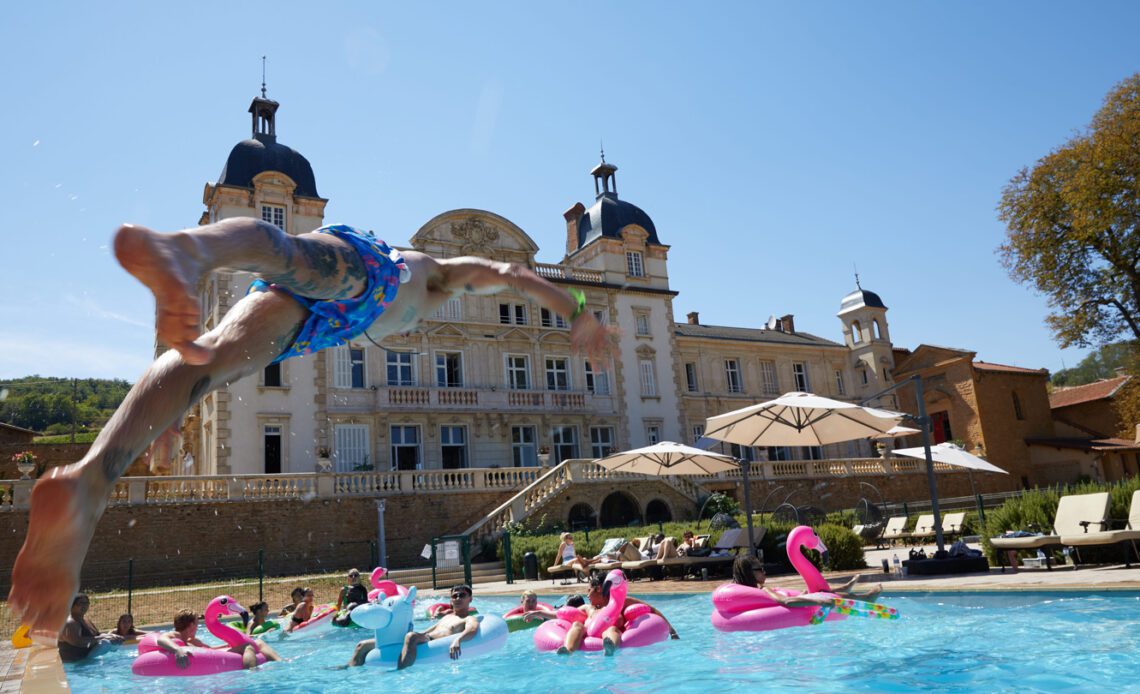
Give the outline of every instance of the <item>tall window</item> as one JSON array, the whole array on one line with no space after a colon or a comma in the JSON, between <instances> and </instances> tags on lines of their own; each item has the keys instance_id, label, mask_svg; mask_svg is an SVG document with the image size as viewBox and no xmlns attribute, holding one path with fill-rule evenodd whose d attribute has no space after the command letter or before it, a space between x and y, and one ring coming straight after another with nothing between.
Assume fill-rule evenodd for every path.
<instances>
[{"instance_id":1,"label":"tall window","mask_svg":"<svg viewBox=\"0 0 1140 694\"><path fill-rule=\"evenodd\" d=\"M567 323L563 317L543 307L540 311L540 322L542 327L564 329L568 327Z\"/></svg>"},{"instance_id":2,"label":"tall window","mask_svg":"<svg viewBox=\"0 0 1140 694\"><path fill-rule=\"evenodd\" d=\"M545 363L546 385L547 390L570 390L570 385L569 376L568 359L561 357L545 357Z\"/></svg>"},{"instance_id":3,"label":"tall window","mask_svg":"<svg viewBox=\"0 0 1140 694\"><path fill-rule=\"evenodd\" d=\"M646 336L650 335L649 318L649 314L644 312L638 312L635 317L636 334L642 336Z\"/></svg>"},{"instance_id":4,"label":"tall window","mask_svg":"<svg viewBox=\"0 0 1140 694\"><path fill-rule=\"evenodd\" d=\"M414 353L407 352L386 351L387 380L389 386L411 386L416 385L414 363Z\"/></svg>"},{"instance_id":5,"label":"tall window","mask_svg":"<svg viewBox=\"0 0 1140 694\"><path fill-rule=\"evenodd\" d=\"M657 397L657 392L653 361L648 359L639 361L639 368L641 392L641 397Z\"/></svg>"},{"instance_id":6,"label":"tall window","mask_svg":"<svg viewBox=\"0 0 1140 694\"><path fill-rule=\"evenodd\" d=\"M685 369L687 388L688 392L699 392L699 387L697 377L697 367L695 363L690 362L685 364Z\"/></svg>"},{"instance_id":7,"label":"tall window","mask_svg":"<svg viewBox=\"0 0 1140 694\"><path fill-rule=\"evenodd\" d=\"M535 426L513 426L511 430L512 442L512 457L514 467L538 467Z\"/></svg>"},{"instance_id":8,"label":"tall window","mask_svg":"<svg viewBox=\"0 0 1140 694\"><path fill-rule=\"evenodd\" d=\"M265 474L279 474L282 470L282 427L278 425L264 425L263 430L264 456L264 470Z\"/></svg>"},{"instance_id":9,"label":"tall window","mask_svg":"<svg viewBox=\"0 0 1140 694\"><path fill-rule=\"evenodd\" d=\"M261 208L261 216L262 220L274 225L283 230L285 229L285 208L282 206L264 204Z\"/></svg>"},{"instance_id":10,"label":"tall window","mask_svg":"<svg viewBox=\"0 0 1140 694\"><path fill-rule=\"evenodd\" d=\"M603 370L595 371L590 361L586 360L584 363L585 384L588 391L597 395L608 395L610 391L609 384L608 373Z\"/></svg>"},{"instance_id":11,"label":"tall window","mask_svg":"<svg viewBox=\"0 0 1140 694\"><path fill-rule=\"evenodd\" d=\"M603 426L595 426L590 428L591 450L591 454L593 458L601 458L609 455L613 452L614 432L613 427Z\"/></svg>"},{"instance_id":12,"label":"tall window","mask_svg":"<svg viewBox=\"0 0 1140 694\"><path fill-rule=\"evenodd\" d=\"M463 387L462 356L461 352L437 352L435 357L436 365L436 387L451 388Z\"/></svg>"},{"instance_id":13,"label":"tall window","mask_svg":"<svg viewBox=\"0 0 1140 694\"><path fill-rule=\"evenodd\" d=\"M506 364L507 384L510 389L517 390L526 390L530 388L529 379L529 357L526 355L505 355Z\"/></svg>"},{"instance_id":14,"label":"tall window","mask_svg":"<svg viewBox=\"0 0 1140 694\"><path fill-rule=\"evenodd\" d=\"M767 457L769 461L785 461L790 459L790 449L785 446L781 446L777 447L767 447Z\"/></svg>"},{"instance_id":15,"label":"tall window","mask_svg":"<svg viewBox=\"0 0 1140 694\"><path fill-rule=\"evenodd\" d=\"M350 472L361 469L369 464L368 431L367 425L357 424L336 424L333 431L335 468L336 472Z\"/></svg>"},{"instance_id":16,"label":"tall window","mask_svg":"<svg viewBox=\"0 0 1140 694\"><path fill-rule=\"evenodd\" d=\"M872 331L873 339L877 340L881 339L881 331L879 321L875 318L872 323Z\"/></svg>"},{"instance_id":17,"label":"tall window","mask_svg":"<svg viewBox=\"0 0 1140 694\"><path fill-rule=\"evenodd\" d=\"M864 365L859 368L860 377L862 385L867 385L869 381L869 377L868 370Z\"/></svg>"},{"instance_id":18,"label":"tall window","mask_svg":"<svg viewBox=\"0 0 1140 694\"><path fill-rule=\"evenodd\" d=\"M793 374L795 387L797 391L806 392L810 392L810 386L807 367L806 363L802 362L793 362Z\"/></svg>"},{"instance_id":19,"label":"tall window","mask_svg":"<svg viewBox=\"0 0 1140 694\"><path fill-rule=\"evenodd\" d=\"M266 387L282 387L283 384L282 379L281 362L276 362L266 366L263 372L263 385Z\"/></svg>"},{"instance_id":20,"label":"tall window","mask_svg":"<svg viewBox=\"0 0 1140 694\"><path fill-rule=\"evenodd\" d=\"M521 304L499 303L499 322L503 324L528 325L527 312L527 308L525 304Z\"/></svg>"},{"instance_id":21,"label":"tall window","mask_svg":"<svg viewBox=\"0 0 1140 694\"><path fill-rule=\"evenodd\" d=\"M458 321L462 320L462 306L461 297L451 297L442 304L431 317L433 319L447 321Z\"/></svg>"},{"instance_id":22,"label":"tall window","mask_svg":"<svg viewBox=\"0 0 1140 694\"><path fill-rule=\"evenodd\" d=\"M699 424L697 425L693 425L692 430L692 439L695 445L702 438L704 434L705 428L703 424Z\"/></svg>"},{"instance_id":23,"label":"tall window","mask_svg":"<svg viewBox=\"0 0 1140 694\"><path fill-rule=\"evenodd\" d=\"M1021 403L1018 395L1015 391L1011 391L1012 400L1015 416L1017 420L1024 420L1024 417Z\"/></svg>"},{"instance_id":24,"label":"tall window","mask_svg":"<svg viewBox=\"0 0 1140 694\"><path fill-rule=\"evenodd\" d=\"M661 441L661 436L660 434L661 428L659 424L646 424L646 437L648 445L655 445Z\"/></svg>"},{"instance_id":25,"label":"tall window","mask_svg":"<svg viewBox=\"0 0 1140 694\"><path fill-rule=\"evenodd\" d=\"M726 385L729 393L739 393L743 391L739 364L736 359L726 359L725 364Z\"/></svg>"},{"instance_id":26,"label":"tall window","mask_svg":"<svg viewBox=\"0 0 1140 694\"><path fill-rule=\"evenodd\" d=\"M412 425L392 425L391 430L391 442L393 469L400 470L413 470L420 469L421 465L419 427Z\"/></svg>"},{"instance_id":27,"label":"tall window","mask_svg":"<svg viewBox=\"0 0 1140 694\"><path fill-rule=\"evenodd\" d=\"M842 396L846 395L846 389L842 370L838 369L834 370L836 389L838 395Z\"/></svg>"},{"instance_id":28,"label":"tall window","mask_svg":"<svg viewBox=\"0 0 1140 694\"><path fill-rule=\"evenodd\" d=\"M466 427L445 425L440 427L441 460L443 469L458 469L467 467Z\"/></svg>"},{"instance_id":29,"label":"tall window","mask_svg":"<svg viewBox=\"0 0 1140 694\"><path fill-rule=\"evenodd\" d=\"M819 446L803 446L801 450L802 459L809 460L823 460L823 449Z\"/></svg>"},{"instance_id":30,"label":"tall window","mask_svg":"<svg viewBox=\"0 0 1140 694\"><path fill-rule=\"evenodd\" d=\"M339 388L365 388L364 376L365 372L364 365L364 349L354 348L349 345L340 345L333 350L334 387Z\"/></svg>"},{"instance_id":31,"label":"tall window","mask_svg":"<svg viewBox=\"0 0 1140 694\"><path fill-rule=\"evenodd\" d=\"M759 362L761 381L762 393L766 395L778 395L780 394L775 363L769 360L762 360Z\"/></svg>"},{"instance_id":32,"label":"tall window","mask_svg":"<svg viewBox=\"0 0 1140 694\"><path fill-rule=\"evenodd\" d=\"M626 251L627 267L627 275L634 277L642 277L645 275L644 270L642 253L634 251Z\"/></svg>"},{"instance_id":33,"label":"tall window","mask_svg":"<svg viewBox=\"0 0 1140 694\"><path fill-rule=\"evenodd\" d=\"M565 460L578 457L577 435L577 431L576 427L570 426L556 426L552 428L552 439L553 447L552 454L553 464L558 464Z\"/></svg>"},{"instance_id":34,"label":"tall window","mask_svg":"<svg viewBox=\"0 0 1140 694\"><path fill-rule=\"evenodd\" d=\"M852 342L854 344L859 344L862 340L861 325L859 321L853 321L851 326Z\"/></svg>"},{"instance_id":35,"label":"tall window","mask_svg":"<svg viewBox=\"0 0 1140 694\"><path fill-rule=\"evenodd\" d=\"M755 449L750 446L743 446L735 444L730 444L730 449L729 454L735 458L747 461L754 461L756 457Z\"/></svg>"}]
</instances>

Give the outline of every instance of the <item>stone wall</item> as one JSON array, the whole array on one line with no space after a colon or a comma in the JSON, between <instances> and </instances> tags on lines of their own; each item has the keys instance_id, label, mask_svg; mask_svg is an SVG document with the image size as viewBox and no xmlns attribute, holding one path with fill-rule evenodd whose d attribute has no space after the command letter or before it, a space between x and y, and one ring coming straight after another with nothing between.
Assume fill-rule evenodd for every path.
<instances>
[{"instance_id":1,"label":"stone wall","mask_svg":"<svg viewBox=\"0 0 1140 694\"><path fill-rule=\"evenodd\" d=\"M0 443L0 480L20 479L15 464L11 460L12 455L25 451L32 451L37 459L37 463L44 469L77 462L87 451L91 444L87 443L39 444L17 443ZM124 474L128 476L146 476L150 474L147 464L140 460L134 462Z\"/></svg>"},{"instance_id":2,"label":"stone wall","mask_svg":"<svg viewBox=\"0 0 1140 694\"><path fill-rule=\"evenodd\" d=\"M127 505L110 506L98 526L82 574L82 587L100 590L127 586L127 560L134 558L134 580L136 587L257 576L258 549L264 549L265 575L293 575L346 569L350 567L371 568L369 541L377 539L377 514L375 498L341 498L303 502L293 500ZM388 564L395 569L428 565L419 553L433 536L464 531L471 518L504 502L514 492L479 492L386 497L385 523ZM11 566L27 532L27 511L13 511L0 514L0 595L9 591Z\"/></svg>"}]
</instances>

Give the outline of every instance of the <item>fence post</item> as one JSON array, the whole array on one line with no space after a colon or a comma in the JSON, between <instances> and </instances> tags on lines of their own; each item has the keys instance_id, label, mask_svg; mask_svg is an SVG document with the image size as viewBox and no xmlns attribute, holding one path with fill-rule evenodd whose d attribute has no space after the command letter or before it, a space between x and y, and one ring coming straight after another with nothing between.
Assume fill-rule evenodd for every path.
<instances>
[{"instance_id":1,"label":"fence post","mask_svg":"<svg viewBox=\"0 0 1140 694\"><path fill-rule=\"evenodd\" d=\"M506 581L508 585L514 583L512 553L509 533L504 532L502 541L503 547L503 556Z\"/></svg>"},{"instance_id":2,"label":"fence post","mask_svg":"<svg viewBox=\"0 0 1140 694\"><path fill-rule=\"evenodd\" d=\"M904 501L903 506L904 515L908 517L909 519L909 509L908 504Z\"/></svg>"},{"instance_id":3,"label":"fence post","mask_svg":"<svg viewBox=\"0 0 1140 694\"><path fill-rule=\"evenodd\" d=\"M985 516L983 499L981 494L975 494L976 500L977 511L978 511L980 523L985 524Z\"/></svg>"},{"instance_id":4,"label":"fence post","mask_svg":"<svg viewBox=\"0 0 1140 694\"><path fill-rule=\"evenodd\" d=\"M465 585L472 586L473 582L470 558L470 536L464 535L462 539L462 558L464 566Z\"/></svg>"},{"instance_id":5,"label":"fence post","mask_svg":"<svg viewBox=\"0 0 1140 694\"><path fill-rule=\"evenodd\" d=\"M370 560L370 567L375 567L380 565L380 563L377 554L377 544L375 540L369 540Z\"/></svg>"},{"instance_id":6,"label":"fence post","mask_svg":"<svg viewBox=\"0 0 1140 694\"><path fill-rule=\"evenodd\" d=\"M434 590L438 589L436 572L437 556L437 550L438 538L433 536L431 547L432 582L433 591Z\"/></svg>"},{"instance_id":7,"label":"fence post","mask_svg":"<svg viewBox=\"0 0 1140 694\"><path fill-rule=\"evenodd\" d=\"M132 613L133 583L133 557L128 560L128 567L127 586L128 598L127 613Z\"/></svg>"},{"instance_id":8,"label":"fence post","mask_svg":"<svg viewBox=\"0 0 1140 694\"><path fill-rule=\"evenodd\" d=\"M258 568L259 590L259 601L264 601L263 587L264 571L264 549L259 547L258 556Z\"/></svg>"}]
</instances>

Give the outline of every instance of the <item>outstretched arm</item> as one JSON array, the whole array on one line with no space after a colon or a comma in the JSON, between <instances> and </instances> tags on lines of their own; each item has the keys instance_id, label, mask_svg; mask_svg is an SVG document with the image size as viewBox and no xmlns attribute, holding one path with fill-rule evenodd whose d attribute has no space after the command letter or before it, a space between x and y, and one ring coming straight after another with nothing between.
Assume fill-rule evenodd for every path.
<instances>
[{"instance_id":1,"label":"outstretched arm","mask_svg":"<svg viewBox=\"0 0 1140 694\"><path fill-rule=\"evenodd\" d=\"M490 294L511 288L534 300L544 307L567 318L571 325L571 341L575 350L583 353L592 359L604 359L614 350L611 336L615 331L599 324L590 311L585 310L570 293L542 278L524 266L474 257L462 257L438 260L442 280L436 288L452 295L467 294Z\"/></svg>"}]
</instances>

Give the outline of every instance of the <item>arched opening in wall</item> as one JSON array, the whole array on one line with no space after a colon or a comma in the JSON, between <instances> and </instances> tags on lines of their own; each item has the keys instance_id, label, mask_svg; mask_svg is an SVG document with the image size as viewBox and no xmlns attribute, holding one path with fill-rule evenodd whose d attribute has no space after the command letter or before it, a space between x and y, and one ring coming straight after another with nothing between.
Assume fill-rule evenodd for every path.
<instances>
[{"instance_id":1,"label":"arched opening in wall","mask_svg":"<svg viewBox=\"0 0 1140 694\"><path fill-rule=\"evenodd\" d=\"M597 527L597 513L588 503L576 503L570 508L567 521L570 531L576 531Z\"/></svg>"},{"instance_id":2,"label":"arched opening in wall","mask_svg":"<svg viewBox=\"0 0 1140 694\"><path fill-rule=\"evenodd\" d=\"M877 340L881 339L881 331L879 322L876 318L872 323L873 335L873 339Z\"/></svg>"},{"instance_id":3,"label":"arched opening in wall","mask_svg":"<svg viewBox=\"0 0 1140 694\"><path fill-rule=\"evenodd\" d=\"M851 325L852 344L859 344L862 340L861 329L861 325L859 321L855 321Z\"/></svg>"},{"instance_id":4,"label":"arched opening in wall","mask_svg":"<svg viewBox=\"0 0 1140 694\"><path fill-rule=\"evenodd\" d=\"M626 493L622 492L613 492L604 499L601 506L600 527L623 527L642 520L636 500Z\"/></svg>"},{"instance_id":5,"label":"arched opening in wall","mask_svg":"<svg viewBox=\"0 0 1140 694\"><path fill-rule=\"evenodd\" d=\"M671 522L673 519L671 511L668 505L662 499L653 499L646 505L645 520L646 524L651 525L657 523L662 523Z\"/></svg>"}]
</instances>

